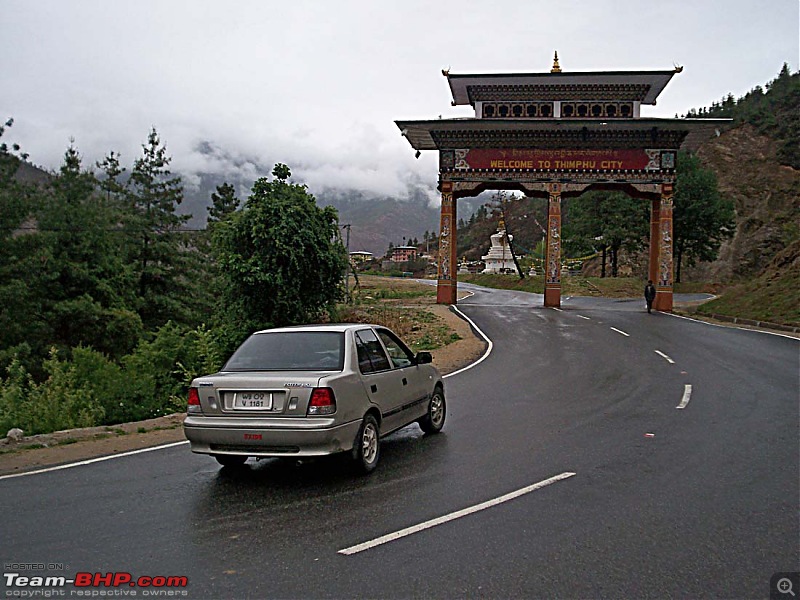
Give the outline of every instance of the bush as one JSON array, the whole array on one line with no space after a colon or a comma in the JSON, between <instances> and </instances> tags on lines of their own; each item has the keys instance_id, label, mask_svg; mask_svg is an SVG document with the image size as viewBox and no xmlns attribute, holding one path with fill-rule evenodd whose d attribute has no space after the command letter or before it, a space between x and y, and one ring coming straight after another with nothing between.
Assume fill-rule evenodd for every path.
<instances>
[{"instance_id":1,"label":"bush","mask_svg":"<svg viewBox=\"0 0 800 600\"><path fill-rule=\"evenodd\" d=\"M190 331L172 322L168 322L158 330L151 341L142 341L131 355L125 357L122 363L131 384L131 393L128 401L135 410L136 420L161 416L184 410L188 385L195 376L217 371L223 362L217 349L218 344L213 335L202 326Z\"/></svg>"},{"instance_id":2,"label":"bush","mask_svg":"<svg viewBox=\"0 0 800 600\"><path fill-rule=\"evenodd\" d=\"M152 339L143 341L118 364L97 350L78 346L72 350L72 358L61 360L55 348L41 367L47 378L38 384L17 356L12 359L5 379L0 376L0 436L13 427L19 427L28 435L78 427L116 424L161 416L184 410L187 389L190 382L196 376L217 371L222 362L216 337L203 326L190 330L168 322L154 334Z\"/></svg>"},{"instance_id":3,"label":"bush","mask_svg":"<svg viewBox=\"0 0 800 600\"><path fill-rule=\"evenodd\" d=\"M59 359L57 351L52 350L48 359L43 362L44 370L48 375L47 379L37 384L17 360L13 361L7 379L1 382L3 390L0 396L0 423L6 431L13 427L18 427L29 435L79 427L89 427L102 422L104 410L96 398L92 389L79 379L74 365Z\"/></svg>"}]
</instances>

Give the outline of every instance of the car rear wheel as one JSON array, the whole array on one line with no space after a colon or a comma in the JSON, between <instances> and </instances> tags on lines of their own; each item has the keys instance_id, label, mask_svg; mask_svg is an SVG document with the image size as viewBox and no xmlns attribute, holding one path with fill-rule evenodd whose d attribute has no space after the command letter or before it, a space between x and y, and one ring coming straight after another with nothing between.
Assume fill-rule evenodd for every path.
<instances>
[{"instance_id":1,"label":"car rear wheel","mask_svg":"<svg viewBox=\"0 0 800 600\"><path fill-rule=\"evenodd\" d=\"M218 462L221 465L225 467L236 467L244 465L248 457L239 455L214 455L214 457Z\"/></svg>"},{"instance_id":2,"label":"car rear wheel","mask_svg":"<svg viewBox=\"0 0 800 600\"><path fill-rule=\"evenodd\" d=\"M423 418L419 420L419 424L422 430L427 434L434 434L440 432L444 424L446 416L446 403L444 393L441 387L437 386L432 394L427 413Z\"/></svg>"},{"instance_id":3,"label":"car rear wheel","mask_svg":"<svg viewBox=\"0 0 800 600\"><path fill-rule=\"evenodd\" d=\"M379 428L376 420L374 416L367 414L364 419L356 439L356 443L353 451L356 466L359 471L366 474L372 472L377 466L380 454Z\"/></svg>"}]
</instances>

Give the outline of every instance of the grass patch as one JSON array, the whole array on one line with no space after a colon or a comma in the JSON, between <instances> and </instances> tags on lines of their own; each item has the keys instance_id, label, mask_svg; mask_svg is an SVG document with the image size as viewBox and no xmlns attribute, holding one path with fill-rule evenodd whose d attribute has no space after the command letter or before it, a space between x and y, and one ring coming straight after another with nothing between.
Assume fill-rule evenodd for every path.
<instances>
[{"instance_id":1,"label":"grass patch","mask_svg":"<svg viewBox=\"0 0 800 600\"><path fill-rule=\"evenodd\" d=\"M771 280L756 280L735 286L725 291L721 296L698 307L697 312L707 315L715 314L795 326L800 325L800 279L794 276Z\"/></svg>"},{"instance_id":2,"label":"grass patch","mask_svg":"<svg viewBox=\"0 0 800 600\"><path fill-rule=\"evenodd\" d=\"M414 352L436 350L462 338L448 326L444 320L426 308L436 301L436 286L408 280L374 276L362 276L359 290L354 296L354 304L337 306L336 320L340 322L359 323L370 323L385 326L397 333L409 346Z\"/></svg>"},{"instance_id":3,"label":"grass patch","mask_svg":"<svg viewBox=\"0 0 800 600\"><path fill-rule=\"evenodd\" d=\"M396 333L415 351L436 349L458 340L460 336L444 323L443 319L424 308L418 307L400 307L383 304L340 307L338 317L341 322L378 324L387 327Z\"/></svg>"}]
</instances>

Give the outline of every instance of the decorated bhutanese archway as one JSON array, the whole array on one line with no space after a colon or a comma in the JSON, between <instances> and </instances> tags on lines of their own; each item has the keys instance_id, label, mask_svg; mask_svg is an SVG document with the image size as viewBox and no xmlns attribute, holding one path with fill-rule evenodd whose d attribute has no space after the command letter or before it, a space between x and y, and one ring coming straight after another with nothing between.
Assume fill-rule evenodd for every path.
<instances>
[{"instance_id":1,"label":"decorated bhutanese archway","mask_svg":"<svg viewBox=\"0 0 800 600\"><path fill-rule=\"evenodd\" d=\"M457 303L457 200L494 189L520 190L529 196L548 198L548 210L544 306L560 307L561 289L561 199L577 196L590 189L616 189L651 203L649 278L655 282L657 291L654 307L662 311L672 310L673 261L672 204L678 150L695 148L701 140L729 125L730 119L679 119L641 118L640 105L653 103L674 74L683 70L659 71L562 73L556 55L551 73L458 75L443 70L451 89L454 105L471 105L475 110L475 118L445 119L395 122L415 150L439 150L439 189L442 196L438 272L437 302L449 305Z\"/></svg>"}]
</instances>

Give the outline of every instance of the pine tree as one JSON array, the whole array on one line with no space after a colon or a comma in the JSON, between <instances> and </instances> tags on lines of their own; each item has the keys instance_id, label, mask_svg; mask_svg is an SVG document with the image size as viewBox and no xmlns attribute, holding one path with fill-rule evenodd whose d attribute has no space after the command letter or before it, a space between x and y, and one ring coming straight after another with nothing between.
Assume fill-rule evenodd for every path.
<instances>
[{"instance_id":1,"label":"pine tree","mask_svg":"<svg viewBox=\"0 0 800 600\"><path fill-rule=\"evenodd\" d=\"M177 214L176 210L184 198L181 177L173 177L168 167L171 161L155 129L151 129L147 142L142 146L143 155L134 162L127 188L128 217L126 227L130 232L129 258L134 267L138 282L139 313L147 327L155 327L171 319L180 322L191 320L182 297L187 285L185 270L187 254L186 239L179 234L180 227L187 222L190 216Z\"/></svg>"},{"instance_id":2,"label":"pine tree","mask_svg":"<svg viewBox=\"0 0 800 600\"><path fill-rule=\"evenodd\" d=\"M35 292L28 283L31 270L37 265L36 248L30 228L33 224L32 214L35 189L32 185L20 183L15 176L25 156L20 153L18 144L9 145L1 139L13 123L13 119L9 119L0 128L0 372L4 373L6 366L17 353L30 354L32 342L36 335L38 300Z\"/></svg>"},{"instance_id":3,"label":"pine tree","mask_svg":"<svg viewBox=\"0 0 800 600\"><path fill-rule=\"evenodd\" d=\"M238 209L240 202L236 196L234 186L227 183L217 186L216 192L211 194L212 205L207 209L209 214L208 219L209 224L223 220Z\"/></svg>"},{"instance_id":4,"label":"pine tree","mask_svg":"<svg viewBox=\"0 0 800 600\"><path fill-rule=\"evenodd\" d=\"M134 301L132 279L124 261L123 244L118 228L118 213L102 193L96 193L98 183L93 174L83 169L79 152L71 145L66 151L58 176L53 180L37 212L37 218L43 250L47 251L49 259L48 267L41 270L39 295L43 300L47 322L53 329L52 342L68 349L80 345L91 346L112 356L119 356L132 349L141 334L141 323L132 306Z\"/></svg>"}]
</instances>

